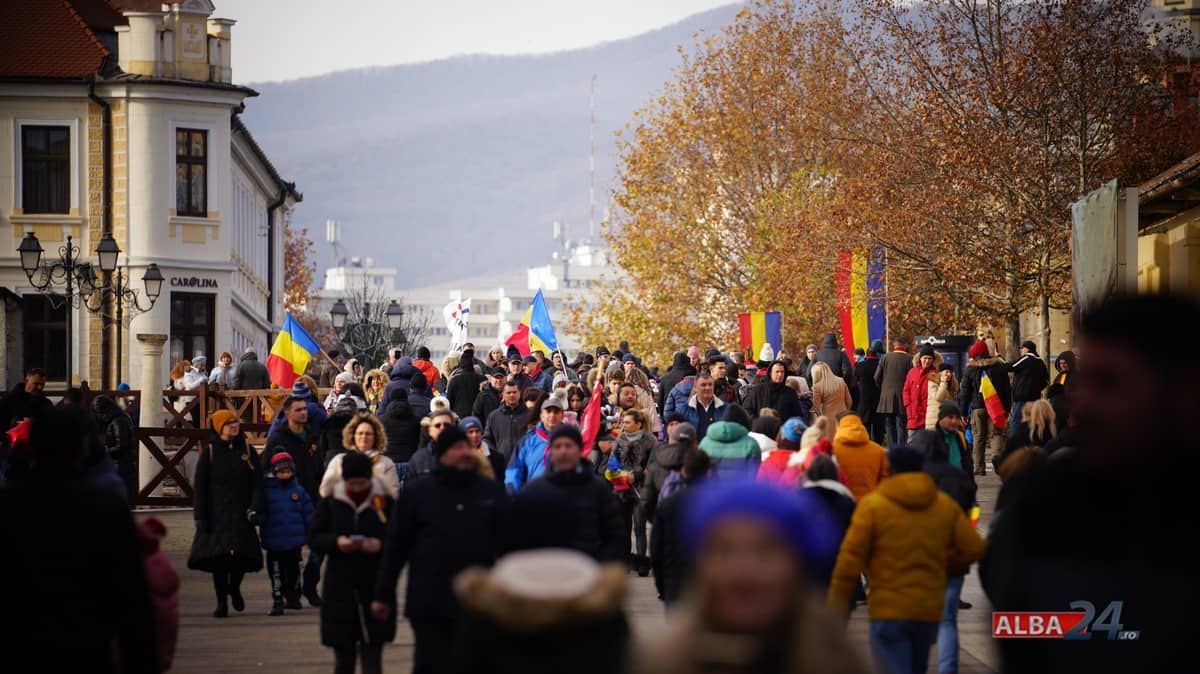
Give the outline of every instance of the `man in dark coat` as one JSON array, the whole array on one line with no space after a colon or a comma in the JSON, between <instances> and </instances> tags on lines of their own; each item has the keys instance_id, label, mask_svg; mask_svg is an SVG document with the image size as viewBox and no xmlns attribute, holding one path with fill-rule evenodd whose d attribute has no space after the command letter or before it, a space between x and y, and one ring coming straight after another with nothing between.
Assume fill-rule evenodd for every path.
<instances>
[{"instance_id":1,"label":"man in dark coat","mask_svg":"<svg viewBox=\"0 0 1200 674\"><path fill-rule=\"evenodd\" d=\"M686 452L681 470L682 481L678 490L667 497L658 506L650 539L650 554L654 579L659 598L669 605L675 603L681 596L690 573L690 561L684 549L682 537L682 517L690 497L690 490L701 483L709 475L712 466L710 457L701 450L693 448Z\"/></svg>"},{"instance_id":2,"label":"man in dark coat","mask_svg":"<svg viewBox=\"0 0 1200 674\"><path fill-rule=\"evenodd\" d=\"M1049 373L1045 361L1036 353L1036 345L1031 341L1026 341L1021 344L1019 359L1008 368L1012 375L1011 395L1012 399L1012 407L1009 422L1010 435L1021 420L1022 407L1027 403L1039 399L1049 383Z\"/></svg>"},{"instance_id":3,"label":"man in dark coat","mask_svg":"<svg viewBox=\"0 0 1200 674\"><path fill-rule=\"evenodd\" d=\"M1001 455L1004 449L1007 429L996 425L985 406L981 390L983 374L987 374L1007 415L1011 415L1011 397L1007 366L1001 359L990 355L987 341L979 340L967 350L969 359L960 385L958 399L959 410L970 410L969 415L973 438L974 475L985 475L990 452L991 459Z\"/></svg>"},{"instance_id":4,"label":"man in dark coat","mask_svg":"<svg viewBox=\"0 0 1200 674\"><path fill-rule=\"evenodd\" d=\"M549 437L549 470L543 476L531 481L516 499L539 498L542 491L556 491L566 496L576 513L573 541L569 546L601 562L624 561L628 546L618 503L607 481L595 474L582 459L582 437L578 428L564 424L556 427Z\"/></svg>"},{"instance_id":5,"label":"man in dark coat","mask_svg":"<svg viewBox=\"0 0 1200 674\"><path fill-rule=\"evenodd\" d=\"M499 482L487 479L475 472L476 459L464 433L453 424L443 429L433 446L437 466L430 477L410 483L401 493L389 522L384 555L375 586L371 612L377 620L386 620L396 608L396 587L401 571L410 563L404 613L409 620L415 637L413 674L426 674L442 671L449 655L459 608L452 589L453 579L464 569L475 566L490 567L499 548L494 536L500 527L499 513L506 501L505 489Z\"/></svg>"},{"instance_id":6,"label":"man in dark coat","mask_svg":"<svg viewBox=\"0 0 1200 674\"><path fill-rule=\"evenodd\" d=\"M805 415L798 396L795 391L786 385L787 367L782 361L773 361L767 369L768 375L766 380L751 387L743 398L743 407L753 416L758 416L762 408L773 408L783 420Z\"/></svg>"},{"instance_id":7,"label":"man in dark coat","mask_svg":"<svg viewBox=\"0 0 1200 674\"><path fill-rule=\"evenodd\" d=\"M432 398L431 391L424 375L419 372L415 372L411 378L409 383L408 394L408 403L412 410L414 415L420 418L427 416L431 411Z\"/></svg>"},{"instance_id":8,"label":"man in dark coat","mask_svg":"<svg viewBox=\"0 0 1200 674\"><path fill-rule=\"evenodd\" d=\"M477 373L475 369L474 350L467 349L463 351L459 365L455 372L450 376L445 394L454 412L461 418L471 416L475 401L480 393L480 387L487 379L484 375Z\"/></svg>"},{"instance_id":9,"label":"man in dark coat","mask_svg":"<svg viewBox=\"0 0 1200 674\"><path fill-rule=\"evenodd\" d=\"M906 377L912 366L912 358L907 352L903 341L895 338L892 342L892 351L882 357L874 375L875 381L879 389L879 402L876 410L883 418L887 443L887 447L897 447L907 443L907 420L902 396Z\"/></svg>"},{"instance_id":10,"label":"man in dark coat","mask_svg":"<svg viewBox=\"0 0 1200 674\"><path fill-rule=\"evenodd\" d=\"M328 352L329 358L322 363L318 380L318 386L321 388L332 388L334 385L334 380L342 370L338 365L340 352L336 350L332 350Z\"/></svg>"},{"instance_id":11,"label":"man in dark coat","mask_svg":"<svg viewBox=\"0 0 1200 674\"><path fill-rule=\"evenodd\" d=\"M1058 450L1020 481L1006 482L1002 490L1008 503L992 521L987 549L979 570L983 587L995 611L1069 611L1077 600L1090 602L1096 614L1084 633L1087 644L1061 639L997 639L1002 672L1150 672L1176 670L1194 654L1195 635L1179 614L1200 600L1191 546L1179 543L1194 528L1195 477L1200 470L1200 445L1194 426L1200 415L1200 361L1191 358L1175 359L1169 368L1162 367L1162 343L1146 336L1171 334L1172 343L1193 344L1200 340L1200 306L1193 297L1143 295L1112 298L1083 317L1079 334L1080 366L1071 387L1072 417L1078 422L1079 442L1075 448ZM1117 638L1125 630L1138 632L1135 640Z\"/></svg>"},{"instance_id":12,"label":"man in dark coat","mask_svg":"<svg viewBox=\"0 0 1200 674\"><path fill-rule=\"evenodd\" d=\"M0 400L0 431L6 431L13 425L27 418L33 419L53 406L45 397L44 392L46 378L43 370L39 368L31 368L25 374L23 380L7 392Z\"/></svg>"},{"instance_id":13,"label":"man in dark coat","mask_svg":"<svg viewBox=\"0 0 1200 674\"><path fill-rule=\"evenodd\" d=\"M382 409L379 417L387 436L385 455L396 464L399 478L403 484L407 473L407 464L418 449L420 438L420 418L414 412L408 401L408 394L403 390L396 390L393 395L386 409Z\"/></svg>"},{"instance_id":14,"label":"man in dark coat","mask_svg":"<svg viewBox=\"0 0 1200 674\"><path fill-rule=\"evenodd\" d=\"M524 421L528 413L525 407L520 404L521 390L516 382L508 381L501 391L501 405L485 418L484 440L490 448L510 458L525 434Z\"/></svg>"},{"instance_id":15,"label":"man in dark coat","mask_svg":"<svg viewBox=\"0 0 1200 674\"><path fill-rule=\"evenodd\" d=\"M686 352L676 352L673 357L673 363L666 373L661 376L658 400L659 413L663 413L667 397L677 384L687 377L694 377L697 373L696 368L692 365Z\"/></svg>"},{"instance_id":16,"label":"man in dark coat","mask_svg":"<svg viewBox=\"0 0 1200 674\"><path fill-rule=\"evenodd\" d=\"M880 390L875 378L875 374L880 364L879 353L883 348L882 342L877 340L866 352L863 361L856 366L855 376L857 381L858 395L857 413L868 431L871 441L883 445L885 434L883 419L876 411L880 400Z\"/></svg>"},{"instance_id":17,"label":"man in dark coat","mask_svg":"<svg viewBox=\"0 0 1200 674\"><path fill-rule=\"evenodd\" d=\"M393 393L398 389L409 390L414 374L420 374L419 370L413 365L413 360L409 357L405 356L399 358L393 366L389 374L389 381L380 400L380 409L386 409Z\"/></svg>"},{"instance_id":18,"label":"man in dark coat","mask_svg":"<svg viewBox=\"0 0 1200 674\"><path fill-rule=\"evenodd\" d=\"M491 413L501 406L501 394L508 375L502 367L497 367L487 372L488 382L480 387L480 391L471 410L471 415L485 421Z\"/></svg>"},{"instance_id":19,"label":"man in dark coat","mask_svg":"<svg viewBox=\"0 0 1200 674\"><path fill-rule=\"evenodd\" d=\"M308 402L298 397L292 396L287 399L281 409L287 423L268 436L261 460L264 477L270 474L271 459L275 454L286 452L293 457L296 479L316 505L319 501L318 487L324 474L324 461L318 449L319 432L308 424ZM320 599L316 589L320 578L320 566L323 558L323 554L311 549L303 571L302 592L311 605L320 606Z\"/></svg>"},{"instance_id":20,"label":"man in dark coat","mask_svg":"<svg viewBox=\"0 0 1200 674\"><path fill-rule=\"evenodd\" d=\"M126 486L127 497L132 500L137 492L137 444L133 434L133 420L117 404L110 396L100 395L92 400L92 409L102 432L102 436L105 453L117 467L117 472Z\"/></svg>"},{"instance_id":21,"label":"man in dark coat","mask_svg":"<svg viewBox=\"0 0 1200 674\"><path fill-rule=\"evenodd\" d=\"M88 448L86 411L57 407L36 418L31 427L32 467L26 478L0 488L0 538L4 548L0 558L0 578L4 578L3 609L0 613L0 651L5 672L158 672L152 605L139 541L129 508L118 495L88 486L80 469Z\"/></svg>"},{"instance_id":22,"label":"man in dark coat","mask_svg":"<svg viewBox=\"0 0 1200 674\"><path fill-rule=\"evenodd\" d=\"M844 350L839 348L835 333L830 332L824 335L822 346L813 357L813 362L824 362L829 366L833 374L843 379L848 387L853 390L856 385L853 366Z\"/></svg>"},{"instance_id":23,"label":"man in dark coat","mask_svg":"<svg viewBox=\"0 0 1200 674\"><path fill-rule=\"evenodd\" d=\"M258 360L258 356L253 347L247 347L245 351L240 358L238 367L234 377L233 388L237 390L262 390L269 389L271 385L269 374L264 364Z\"/></svg>"},{"instance_id":24,"label":"man in dark coat","mask_svg":"<svg viewBox=\"0 0 1200 674\"><path fill-rule=\"evenodd\" d=\"M695 427L689 422L668 422L668 443L660 444L652 451L644 480L640 490L640 505L648 521L653 521L659 500L659 495L672 472L680 471L688 449L697 447L700 437Z\"/></svg>"}]
</instances>

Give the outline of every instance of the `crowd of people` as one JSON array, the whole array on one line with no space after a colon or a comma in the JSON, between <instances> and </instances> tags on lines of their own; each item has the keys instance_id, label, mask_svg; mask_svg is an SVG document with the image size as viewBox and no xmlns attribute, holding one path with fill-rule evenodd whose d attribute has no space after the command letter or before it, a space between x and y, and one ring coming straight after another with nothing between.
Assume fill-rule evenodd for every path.
<instances>
[{"instance_id":1,"label":"crowd of people","mask_svg":"<svg viewBox=\"0 0 1200 674\"><path fill-rule=\"evenodd\" d=\"M665 372L649 366L625 343L566 356L493 347L481 359L471 343L436 366L423 346L410 356L395 349L378 369L331 359L290 387L260 451L246 440L239 415L224 409L209 415L194 479L194 536L186 565L212 575L216 619L246 610L244 578L266 568L272 615L319 606L321 643L333 650L336 672L378 672L401 612L415 633L414 672L858 672L872 669L845 640L845 618L865 603L873 665L882 672L926 672L934 645L940 674L959 671L957 620L965 578L976 561L988 597L998 610L1066 610L1074 599L1125 600L1125 623L1142 629L1145 640L1122 651L1108 643L1081 654L1047 643L1000 643L1005 672L1077 670L1080 656L1100 671L1134 654L1160 664L1182 651L1181 638L1155 610L1195 594L1182 561L1163 569L1149 555L1172 551L1156 536L1183 513L1159 511L1188 491L1148 492L1137 469L1151 451L1170 467L1160 484L1191 475L1197 458L1195 435L1182 429L1200 411L1192 362L1170 375L1153 365L1158 354L1139 335L1168 316L1187 321L1181 336L1194 336L1200 311L1190 299L1118 298L1092 312L1081 328L1082 358L1067 350L1054 359L1054 377L1031 341L1010 364L984 339L971 346L962 379L933 347L875 343L850 359L831 333L800 356L681 347ZM90 636L42 656L74 664L121 661L118 671L162 671L161 604L169 604L170 582L156 582L142 547L163 535L153 524L141 543L123 500L134 488L124 446L129 415L101 395L87 408L45 399L43 373L32 371L0 401L5 426L0 493L0 536L23 543L0 557L0 577L29 578L17 588L0 630L22 654L47 643L39 628L63 617L53 606L70 606L69 621ZM670 631L643 647L635 646L623 603L633 576L649 577L671 616ZM257 358L247 353L236 368L229 354L208 374L197 358L177 369L181 381L260 385ZM993 472L1004 481L986 542L972 523L978 478ZM102 575L82 609L67 593ZM67 551L82 548L103 556L82 561ZM1080 520L1080 512L1106 514L1106 519ZM407 569L407 586L400 601L397 585ZM61 575L85 574L64 587Z\"/></svg>"}]
</instances>

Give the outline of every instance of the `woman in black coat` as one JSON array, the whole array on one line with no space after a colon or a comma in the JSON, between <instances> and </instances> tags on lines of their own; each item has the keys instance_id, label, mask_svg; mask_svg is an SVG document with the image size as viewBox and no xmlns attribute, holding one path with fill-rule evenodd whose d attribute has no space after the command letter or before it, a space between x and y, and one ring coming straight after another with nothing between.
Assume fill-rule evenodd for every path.
<instances>
[{"instance_id":1,"label":"woman in black coat","mask_svg":"<svg viewBox=\"0 0 1200 674\"><path fill-rule=\"evenodd\" d=\"M858 395L857 412L867 430L872 441L882 445L885 435L883 421L877 410L880 398L880 388L875 379L875 374L880 362L876 348L882 349L882 343L877 343L867 350L864 360L856 366L855 371Z\"/></svg>"},{"instance_id":2,"label":"woman in black coat","mask_svg":"<svg viewBox=\"0 0 1200 674\"><path fill-rule=\"evenodd\" d=\"M257 454L240 432L240 421L232 411L221 410L210 416L209 422L214 432L197 463L194 492L194 517L196 529L187 564L188 568L212 573L218 603L213 617L227 617L229 600L237 612L244 610L244 600L239 589L245 573L259 571L263 565L259 540L251 523L253 502L261 480Z\"/></svg>"},{"instance_id":3,"label":"woman in black coat","mask_svg":"<svg viewBox=\"0 0 1200 674\"><path fill-rule=\"evenodd\" d=\"M370 604L382 553L382 544L393 502L383 484L372 476L372 461L364 454L349 453L342 460L342 481L335 485L331 496L318 504L309 538L311 548L326 555L327 561L323 583L320 628L322 644L335 649L335 672L353 672L356 655L360 655L364 672L381 671L382 646L394 639L396 627L395 611L382 621L371 615Z\"/></svg>"}]
</instances>

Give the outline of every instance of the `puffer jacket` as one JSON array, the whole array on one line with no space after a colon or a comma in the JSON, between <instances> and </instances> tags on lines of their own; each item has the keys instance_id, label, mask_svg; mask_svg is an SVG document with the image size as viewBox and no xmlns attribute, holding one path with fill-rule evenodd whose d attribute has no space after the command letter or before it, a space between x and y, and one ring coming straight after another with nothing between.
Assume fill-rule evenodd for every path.
<instances>
[{"instance_id":1,"label":"puffer jacket","mask_svg":"<svg viewBox=\"0 0 1200 674\"><path fill-rule=\"evenodd\" d=\"M415 359L411 361L412 366L422 373L425 377L428 384L431 388L443 375L432 361L420 359Z\"/></svg>"},{"instance_id":2,"label":"puffer jacket","mask_svg":"<svg viewBox=\"0 0 1200 674\"><path fill-rule=\"evenodd\" d=\"M874 490L889 473L889 468L887 454L883 447L871 441L868 432L856 415L847 415L839 422L833 442L834 457L840 469L845 471L846 485L858 501Z\"/></svg>"},{"instance_id":3,"label":"puffer jacket","mask_svg":"<svg viewBox=\"0 0 1200 674\"><path fill-rule=\"evenodd\" d=\"M736 422L719 421L711 425L705 437L698 447L707 453L714 462L714 476L720 478L755 478L761 461L761 452L757 442L750 437L747 429Z\"/></svg>"},{"instance_id":4,"label":"puffer jacket","mask_svg":"<svg viewBox=\"0 0 1200 674\"><path fill-rule=\"evenodd\" d=\"M886 478L877 490L860 499L839 552L828 595L830 607L845 612L861 573L865 572L872 585L867 609L871 620L907 620L934 623L941 622L948 568L961 568L982 557L986 546L958 504L949 496L939 490L931 477L923 472L906 472Z\"/></svg>"},{"instance_id":5,"label":"puffer jacket","mask_svg":"<svg viewBox=\"0 0 1200 674\"><path fill-rule=\"evenodd\" d=\"M274 477L269 477L264 480L263 499L263 509L258 514L263 549L274 551L281 551L299 548L305 544L309 527L311 527L314 511L313 502L296 477L289 479L286 483Z\"/></svg>"},{"instance_id":6,"label":"puffer jacket","mask_svg":"<svg viewBox=\"0 0 1200 674\"><path fill-rule=\"evenodd\" d=\"M958 395L958 383L953 377L948 381L942 381L940 372L938 372L933 379L928 382L928 388L926 410L924 420L924 430L934 430L937 425L939 409L943 402L956 400Z\"/></svg>"},{"instance_id":7,"label":"puffer jacket","mask_svg":"<svg viewBox=\"0 0 1200 674\"><path fill-rule=\"evenodd\" d=\"M380 409L386 409L395 391L401 389L407 392L411 387L411 377L419 371L413 364L412 359L406 356L399 359L392 368L389 375L390 380L386 386L380 404Z\"/></svg>"},{"instance_id":8,"label":"puffer jacket","mask_svg":"<svg viewBox=\"0 0 1200 674\"><path fill-rule=\"evenodd\" d=\"M640 502L648 519L652 519L659 500L659 495L666 481L672 472L680 471L686 451L686 446L662 443L653 449L646 471L646 478L641 488Z\"/></svg>"},{"instance_id":9,"label":"puffer jacket","mask_svg":"<svg viewBox=\"0 0 1200 674\"><path fill-rule=\"evenodd\" d=\"M1013 373L1011 392L1013 402L1027 402L1039 399L1049 383L1049 372L1047 366L1040 356L1035 353L1029 353L1024 355L1008 368Z\"/></svg>"},{"instance_id":10,"label":"puffer jacket","mask_svg":"<svg viewBox=\"0 0 1200 674\"><path fill-rule=\"evenodd\" d=\"M658 400L658 408L663 411L664 418L666 414L666 407L667 397L679 382L688 377L697 375L697 369L692 366L685 352L675 352L671 367L661 376Z\"/></svg>"},{"instance_id":11,"label":"puffer jacket","mask_svg":"<svg viewBox=\"0 0 1200 674\"><path fill-rule=\"evenodd\" d=\"M380 413L379 419L385 430L387 437L385 453L393 462L405 463L409 461L418 448L420 437L420 419L414 413L407 399L398 396L389 402L389 406Z\"/></svg>"},{"instance_id":12,"label":"puffer jacket","mask_svg":"<svg viewBox=\"0 0 1200 674\"><path fill-rule=\"evenodd\" d=\"M920 366L920 355L915 355L912 360L913 366L906 375L902 395L907 423L907 429L912 430L924 429L929 398L929 383L937 383L937 376L938 368L942 362L942 357L935 352L933 363L929 368L922 370Z\"/></svg>"},{"instance_id":13,"label":"puffer jacket","mask_svg":"<svg viewBox=\"0 0 1200 674\"><path fill-rule=\"evenodd\" d=\"M542 475L548 467L547 452L549 433L540 421L536 427L526 432L515 451L510 457L504 480L506 489L511 495L520 491L524 484Z\"/></svg>"}]
</instances>

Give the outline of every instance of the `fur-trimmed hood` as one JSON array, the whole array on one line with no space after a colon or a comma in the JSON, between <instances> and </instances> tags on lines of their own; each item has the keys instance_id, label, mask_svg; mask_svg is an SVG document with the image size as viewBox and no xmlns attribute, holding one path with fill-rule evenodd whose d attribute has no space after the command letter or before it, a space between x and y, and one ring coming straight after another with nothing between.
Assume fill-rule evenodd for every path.
<instances>
[{"instance_id":1,"label":"fur-trimmed hood","mask_svg":"<svg viewBox=\"0 0 1200 674\"><path fill-rule=\"evenodd\" d=\"M978 359L972 359L968 361L967 366L969 368L989 368L1001 362L1000 357L989 356L989 357Z\"/></svg>"},{"instance_id":2,"label":"fur-trimmed hood","mask_svg":"<svg viewBox=\"0 0 1200 674\"><path fill-rule=\"evenodd\" d=\"M466 569L454 581L455 593L464 608L493 622L505 630L528 633L569 623L591 623L607 619L622 612L628 589L628 570L622 564L610 563L598 566L595 578L583 592L572 596L539 596L519 590L499 577L499 563L494 571L477 568ZM564 551L543 550L517 554L559 553ZM532 573L532 563L525 573Z\"/></svg>"}]
</instances>

